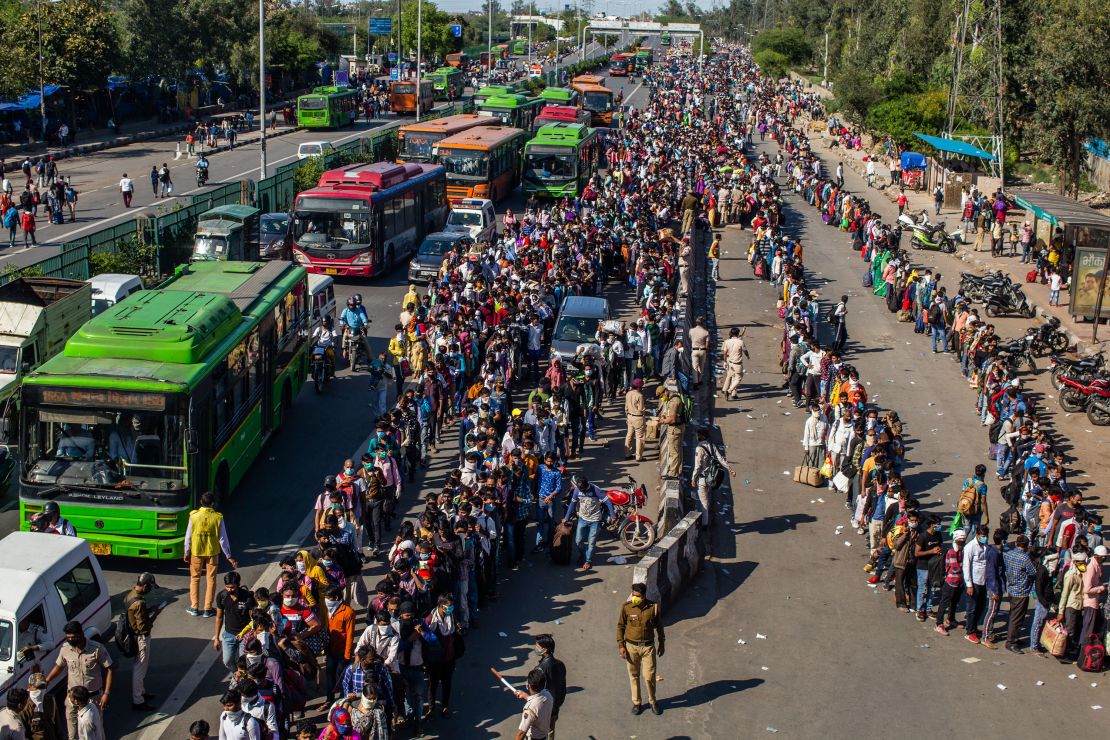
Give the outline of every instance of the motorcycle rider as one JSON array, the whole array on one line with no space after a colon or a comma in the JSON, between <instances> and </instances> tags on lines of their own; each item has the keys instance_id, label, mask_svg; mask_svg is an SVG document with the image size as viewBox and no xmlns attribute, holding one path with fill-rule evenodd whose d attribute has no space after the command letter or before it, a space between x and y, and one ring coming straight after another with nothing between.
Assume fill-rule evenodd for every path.
<instances>
[{"instance_id":1,"label":"motorcycle rider","mask_svg":"<svg viewBox=\"0 0 1110 740\"><path fill-rule=\"evenodd\" d=\"M367 359L371 357L368 341L366 335L366 327L369 322L367 312L361 304L360 296L356 295L347 299L347 306L342 313L339 320L344 329L345 334L350 333L354 335L357 342L361 344L364 355ZM346 357L346 342L344 342L343 355L353 366L358 357Z\"/></svg>"},{"instance_id":2,"label":"motorcycle rider","mask_svg":"<svg viewBox=\"0 0 1110 740\"><path fill-rule=\"evenodd\" d=\"M204 153L202 151L196 163L197 182L199 186L206 184L208 180L209 172L209 163Z\"/></svg>"},{"instance_id":3,"label":"motorcycle rider","mask_svg":"<svg viewBox=\"0 0 1110 740\"><path fill-rule=\"evenodd\" d=\"M588 571L591 567L591 563L600 527L606 511L611 522L616 522L616 512L606 493L597 486L591 483L582 474L575 474L572 479L573 483L570 500L562 520L563 525L567 524L576 512L578 517L575 533L575 543L581 554L581 571Z\"/></svg>"},{"instance_id":4,"label":"motorcycle rider","mask_svg":"<svg viewBox=\"0 0 1110 740\"><path fill-rule=\"evenodd\" d=\"M77 533L72 523L61 517L59 505L54 501L49 501L44 504L42 511L31 518L31 526L33 531L45 533L76 537Z\"/></svg>"},{"instance_id":5,"label":"motorcycle rider","mask_svg":"<svg viewBox=\"0 0 1110 740\"><path fill-rule=\"evenodd\" d=\"M325 351L327 377L334 377L336 365L334 345L338 338L338 332L334 331L333 317L325 316L322 323L314 329L311 338L311 348L322 347Z\"/></svg>"}]
</instances>

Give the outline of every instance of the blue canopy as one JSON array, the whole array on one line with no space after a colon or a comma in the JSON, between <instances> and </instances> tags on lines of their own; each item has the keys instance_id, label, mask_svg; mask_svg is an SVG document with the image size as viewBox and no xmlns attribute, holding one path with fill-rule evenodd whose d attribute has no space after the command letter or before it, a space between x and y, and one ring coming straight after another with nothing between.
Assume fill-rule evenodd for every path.
<instances>
[{"instance_id":1,"label":"blue canopy","mask_svg":"<svg viewBox=\"0 0 1110 740\"><path fill-rule=\"evenodd\" d=\"M900 165L903 170L922 170L926 168L926 157L922 154L914 152L903 152L900 156Z\"/></svg>"},{"instance_id":2,"label":"blue canopy","mask_svg":"<svg viewBox=\"0 0 1110 740\"><path fill-rule=\"evenodd\" d=\"M993 161L995 157L981 148L972 145L966 142L952 139L915 133L914 135L939 151Z\"/></svg>"},{"instance_id":3,"label":"blue canopy","mask_svg":"<svg viewBox=\"0 0 1110 740\"><path fill-rule=\"evenodd\" d=\"M38 108L40 105L40 100L39 91L27 93L14 102L6 102L0 103L0 111L8 111L31 110ZM58 85L45 85L43 90L47 98L62 88Z\"/></svg>"}]
</instances>

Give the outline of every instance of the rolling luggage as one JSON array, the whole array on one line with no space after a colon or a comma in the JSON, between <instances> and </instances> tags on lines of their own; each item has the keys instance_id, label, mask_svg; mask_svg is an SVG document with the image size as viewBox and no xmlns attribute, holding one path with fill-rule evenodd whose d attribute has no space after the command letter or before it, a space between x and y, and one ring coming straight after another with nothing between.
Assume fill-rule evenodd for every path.
<instances>
[{"instance_id":1,"label":"rolling luggage","mask_svg":"<svg viewBox=\"0 0 1110 740\"><path fill-rule=\"evenodd\" d=\"M572 550L573 546L573 528L570 524L566 524L559 522L555 526L551 544L550 552L552 563L559 565L569 565L571 561Z\"/></svg>"}]
</instances>

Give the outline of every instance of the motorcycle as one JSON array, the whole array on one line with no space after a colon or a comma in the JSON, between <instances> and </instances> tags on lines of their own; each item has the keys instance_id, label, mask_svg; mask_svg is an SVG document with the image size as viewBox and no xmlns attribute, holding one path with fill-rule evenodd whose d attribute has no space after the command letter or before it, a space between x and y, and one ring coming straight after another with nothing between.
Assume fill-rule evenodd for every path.
<instances>
[{"instance_id":1,"label":"motorcycle","mask_svg":"<svg viewBox=\"0 0 1110 740\"><path fill-rule=\"evenodd\" d=\"M970 273L961 273L960 288L967 299L974 303L985 303L991 295L1010 288L1015 285L1009 277L1004 275L1000 271L981 276Z\"/></svg>"},{"instance_id":2,"label":"motorcycle","mask_svg":"<svg viewBox=\"0 0 1110 740\"><path fill-rule=\"evenodd\" d=\"M1024 337L1012 340L1000 348L1001 353L1005 359L1007 368L1013 372L1020 371L1026 369L1031 372L1036 372L1036 367L1032 345L1035 329L1030 329Z\"/></svg>"},{"instance_id":3,"label":"motorcycle","mask_svg":"<svg viewBox=\"0 0 1110 740\"><path fill-rule=\"evenodd\" d=\"M1064 376L1058 399L1059 406L1069 413L1079 413L1086 409L1094 397L1101 397L1110 399L1110 381L1103 377L1099 377L1086 381L1078 381Z\"/></svg>"},{"instance_id":4,"label":"motorcycle","mask_svg":"<svg viewBox=\"0 0 1110 740\"><path fill-rule=\"evenodd\" d=\"M1008 288L990 295L986 302L985 312L988 317L992 318L1015 313L1030 318L1035 317L1035 309L1029 302L1027 297L1022 289L1016 285L1012 285Z\"/></svg>"},{"instance_id":5,"label":"motorcycle","mask_svg":"<svg viewBox=\"0 0 1110 740\"><path fill-rule=\"evenodd\" d=\"M310 372L317 394L322 393L323 386L329 379L327 351L325 347L314 346L312 349Z\"/></svg>"},{"instance_id":6,"label":"motorcycle","mask_svg":"<svg viewBox=\"0 0 1110 740\"><path fill-rule=\"evenodd\" d=\"M1031 349L1036 356L1041 356L1066 351L1069 341L1067 335L1059 329L1061 320L1052 316L1047 322L1035 329L1029 330L1035 332L1031 345Z\"/></svg>"},{"instance_id":7,"label":"motorcycle","mask_svg":"<svg viewBox=\"0 0 1110 740\"><path fill-rule=\"evenodd\" d=\"M360 358L364 367L369 368L370 363L369 359L365 355L365 346L362 340L362 332L356 333L348 329L344 334L343 338L344 348L344 354L350 363L350 368L352 372L357 371Z\"/></svg>"},{"instance_id":8,"label":"motorcycle","mask_svg":"<svg viewBox=\"0 0 1110 740\"><path fill-rule=\"evenodd\" d=\"M927 213L923 211L917 221L905 214L898 218L898 222L912 230L911 247L916 249L940 251L946 253L954 253L956 249L956 242L962 239L962 231L958 229L949 233L944 222L929 222Z\"/></svg>"},{"instance_id":9,"label":"motorcycle","mask_svg":"<svg viewBox=\"0 0 1110 740\"><path fill-rule=\"evenodd\" d=\"M1057 355L1051 355L1050 362L1053 366L1051 373L1051 380L1053 387L1060 391L1063 385L1062 379L1066 377L1082 382L1086 381L1106 370L1105 357L1101 354L1077 359L1062 358Z\"/></svg>"},{"instance_id":10,"label":"motorcycle","mask_svg":"<svg viewBox=\"0 0 1110 740\"><path fill-rule=\"evenodd\" d=\"M196 183L197 187L202 187L206 185L209 176L207 167L196 167Z\"/></svg>"},{"instance_id":11,"label":"motorcycle","mask_svg":"<svg viewBox=\"0 0 1110 740\"><path fill-rule=\"evenodd\" d=\"M1100 393L1091 397L1087 407L1087 417L1092 424L1099 426L1105 426L1110 425L1110 398Z\"/></svg>"},{"instance_id":12,"label":"motorcycle","mask_svg":"<svg viewBox=\"0 0 1110 740\"><path fill-rule=\"evenodd\" d=\"M654 521L638 512L647 504L647 493L645 484L637 484L636 480L628 476L630 487L606 489L606 495L616 513L616 519L606 524L608 530L615 533L625 548L634 553L643 553L655 544L657 537L656 527Z\"/></svg>"}]
</instances>

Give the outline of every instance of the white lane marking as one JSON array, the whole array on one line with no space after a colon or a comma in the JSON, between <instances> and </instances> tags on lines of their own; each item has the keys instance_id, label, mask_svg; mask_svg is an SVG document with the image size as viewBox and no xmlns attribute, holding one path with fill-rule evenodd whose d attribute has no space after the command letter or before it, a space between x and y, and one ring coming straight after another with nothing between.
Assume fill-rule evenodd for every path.
<instances>
[{"instance_id":1,"label":"white lane marking","mask_svg":"<svg viewBox=\"0 0 1110 740\"><path fill-rule=\"evenodd\" d=\"M140 725L141 734L135 740L156 740L164 736L169 724L175 720L191 696L199 687L204 678L220 657L220 653L210 649L209 642L206 638L198 656L156 712L146 717ZM311 509L286 542L299 546L304 542L311 530L314 522L315 511ZM261 587L268 587L277 580L280 570L280 566L277 560L272 560L251 588L252 592ZM356 459L367 447L372 435L369 435L351 457ZM144 726L142 724L152 720L152 722Z\"/></svg>"}]
</instances>

